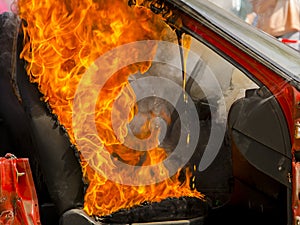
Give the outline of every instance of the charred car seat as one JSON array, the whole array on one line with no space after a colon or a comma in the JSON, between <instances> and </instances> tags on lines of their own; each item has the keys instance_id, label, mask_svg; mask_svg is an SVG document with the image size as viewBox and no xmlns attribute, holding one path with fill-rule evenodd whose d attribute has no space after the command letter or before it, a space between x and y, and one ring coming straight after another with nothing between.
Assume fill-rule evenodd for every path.
<instances>
[{"instance_id":1,"label":"charred car seat","mask_svg":"<svg viewBox=\"0 0 300 225\"><path fill-rule=\"evenodd\" d=\"M34 178L41 211L41 217L43 217L43 207L50 203L55 212L53 215L61 215L66 211L83 205L84 186L82 178L81 168L78 160L75 155L68 137L62 128L52 115L44 102L40 101L41 96L36 86L29 82L25 69L25 62L17 57L22 49L23 37L17 35L19 23L18 18L12 13L7 12L0 15L0 91L0 152L3 157L7 152L15 154L18 157L28 157L31 165ZM50 220L45 224L51 224Z\"/></svg>"}]
</instances>

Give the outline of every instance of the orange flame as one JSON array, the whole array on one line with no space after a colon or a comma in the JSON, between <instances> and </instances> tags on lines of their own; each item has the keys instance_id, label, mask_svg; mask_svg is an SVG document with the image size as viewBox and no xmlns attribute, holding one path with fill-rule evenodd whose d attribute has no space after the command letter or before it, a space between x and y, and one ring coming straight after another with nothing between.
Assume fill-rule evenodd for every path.
<instances>
[{"instance_id":1,"label":"orange flame","mask_svg":"<svg viewBox=\"0 0 300 225\"><path fill-rule=\"evenodd\" d=\"M20 57L28 62L26 70L32 82L38 83L40 90L51 107L52 113L57 115L60 122L66 129L72 142L76 145L72 123L73 101L80 80L89 67L94 63L97 58L116 47L124 44L142 40L163 40L167 33L173 32L163 21L160 17L155 15L149 10L139 7L129 7L126 0L65 0L61 1L55 0L18 0L19 17L27 22L23 25L24 38L24 47ZM150 62L134 64L122 69L111 77L99 94L95 111L95 121L101 145L89 152L88 156L81 159L83 174L89 185L85 195L84 209L90 215L104 216L123 208L129 208L146 201L150 202L159 201L169 197L192 196L202 198L202 194L190 188L190 173L186 172L187 180L183 183L179 181L179 172L174 176L160 183L144 186L133 186L118 184L106 178L103 171L95 170L98 166L104 164L108 167L114 167L114 160L121 160L129 165L151 165L161 162L168 156L164 149L157 147L146 152L136 151L122 145L122 140L117 139L115 133L124 138L128 131L126 127L138 110L135 105L135 95L128 82L128 77L139 71L143 73L151 66ZM118 126L117 132L112 128L111 119L112 107L121 92L124 93L124 88L126 95L121 97L119 104L127 106L128 111L119 114L119 118L116 118ZM149 135L149 124L145 122L139 137L144 138ZM82 105L82 129L90 124L85 124L84 105ZM109 161L101 154L108 154L115 157ZM158 172L169 173L162 166ZM145 175L151 179L151 171L147 171ZM133 56L135 52L128 52L128 56ZM155 55L155 45L151 54ZM114 66L113 58L109 65Z\"/></svg>"}]
</instances>

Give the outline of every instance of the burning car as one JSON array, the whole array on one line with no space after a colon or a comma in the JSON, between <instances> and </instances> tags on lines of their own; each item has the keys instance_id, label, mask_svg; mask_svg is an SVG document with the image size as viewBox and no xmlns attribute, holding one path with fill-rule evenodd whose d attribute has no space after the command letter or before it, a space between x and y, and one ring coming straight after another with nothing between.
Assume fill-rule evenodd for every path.
<instances>
[{"instance_id":1,"label":"burning car","mask_svg":"<svg viewBox=\"0 0 300 225\"><path fill-rule=\"evenodd\" d=\"M213 224L228 222L232 224L297 224L299 220L299 144L300 132L299 108L300 56L298 52L266 34L254 28L207 1L174 1L82 0L46 1L18 0L15 14L9 13L1 14L1 65L0 151L3 156L9 153L29 159L34 182L22 191L36 189L37 201L32 201L33 207L26 206L21 214L14 202L25 202L22 196L14 195L11 201L12 210L5 208L10 200L2 185L1 200L1 223L14 225L14 219L29 224ZM17 169L17 178L27 172ZM22 184L16 179L16 187ZM31 209L40 212L33 215Z\"/></svg>"}]
</instances>

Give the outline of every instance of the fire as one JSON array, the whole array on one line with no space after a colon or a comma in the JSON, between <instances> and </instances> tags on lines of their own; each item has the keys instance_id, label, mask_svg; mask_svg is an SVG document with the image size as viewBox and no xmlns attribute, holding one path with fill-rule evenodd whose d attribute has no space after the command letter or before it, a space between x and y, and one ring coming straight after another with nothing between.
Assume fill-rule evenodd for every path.
<instances>
[{"instance_id":1,"label":"fire","mask_svg":"<svg viewBox=\"0 0 300 225\"><path fill-rule=\"evenodd\" d=\"M19 17L25 21L23 26L24 38L24 47L21 55L28 63L26 69L31 81L37 83L41 92L45 96L44 100L49 103L53 114L57 115L58 119L68 132L72 143L77 144L72 124L73 102L80 81L84 73L92 66L115 66L114 58L106 65L94 65L95 60L107 52L117 47L125 44L143 40L163 40L171 28L163 22L161 18L145 8L139 7L129 7L127 0L22 0L18 0ZM120 160L129 165L153 165L163 161L168 155L164 148L156 147L148 151L138 151L122 145L124 139L128 132L127 124L134 118L138 110L135 103L135 95L127 80L129 76L139 71L144 74L151 66L150 61L142 63L137 63L121 69L110 78L100 92L96 104L94 117L98 136L94 139L100 141L93 143L96 147L81 159L82 168L84 177L88 184L88 188L85 195L84 210L90 215L104 216L123 208L128 208L146 202L157 202L169 197L191 196L202 198L202 194L190 188L190 172L186 172L187 179L183 183L179 181L179 172L174 176L161 182L148 185L127 185L112 181L105 176L105 172L98 169L103 165L112 172L115 168L115 161ZM119 118L114 118L118 125L117 129L113 129L111 119L113 107L125 106L126 111L118 114ZM82 123L82 133L89 124L86 120L85 105L82 105L80 116ZM149 124L145 123L142 127L138 138L146 138L149 134ZM145 170L144 176L151 179L151 170ZM169 173L163 166L158 169L160 173ZM149 54L155 55L155 46L152 46ZM136 52L127 52L128 57L134 57ZM122 178L122 170L118 171ZM117 99L119 104L114 105ZM94 137L88 140L93 142Z\"/></svg>"}]
</instances>

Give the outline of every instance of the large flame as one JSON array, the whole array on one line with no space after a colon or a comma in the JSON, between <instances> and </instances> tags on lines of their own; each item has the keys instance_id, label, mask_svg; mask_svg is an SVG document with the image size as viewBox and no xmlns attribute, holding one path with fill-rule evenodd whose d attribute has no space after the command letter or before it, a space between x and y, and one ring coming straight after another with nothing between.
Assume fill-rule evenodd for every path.
<instances>
[{"instance_id":1,"label":"large flame","mask_svg":"<svg viewBox=\"0 0 300 225\"><path fill-rule=\"evenodd\" d=\"M23 28L24 36L24 48L20 56L28 62L26 70L32 82L38 83L40 90L51 107L53 113L57 115L60 122L66 129L72 142L76 145L72 123L73 102L77 87L83 75L98 57L118 46L128 43L143 40L162 40L171 29L160 18L147 9L139 7L129 7L126 0L18 0L19 17L25 21ZM158 147L146 152L136 151L122 145L120 138L116 138L115 131L112 127L111 121L112 107L121 92L127 90L120 100L120 104L128 106L128 112L119 113L119 118L113 118L119 121L118 135L122 137L126 136L128 124L132 119L137 111L134 93L128 84L128 77L139 71L143 74L152 64L148 62L131 65L122 69L111 77L99 94L95 111L96 125L101 144L91 151L88 156L81 159L83 174L89 185L85 195L84 209L90 215L104 216L123 208L128 208L146 201L150 202L159 201L169 197L191 196L202 198L202 194L190 188L190 172L186 173L187 179L183 183L179 181L179 172L173 177L152 185L136 186L124 185L111 181L104 175L104 171L96 170L97 166L107 163L106 167L113 167L114 158L120 160L130 165L152 165L160 162L167 157L166 151ZM148 137L150 130L146 122L138 138ZM103 157L102 153L108 153L113 156L111 162L107 162ZM82 119L84 127L86 115L82 109ZM151 179L151 170L144 174ZM162 167L159 172L167 173L166 169ZM128 52L128 57L133 56L135 52ZM155 46L153 46L153 57L155 53ZM114 66L113 59L110 65Z\"/></svg>"}]
</instances>

